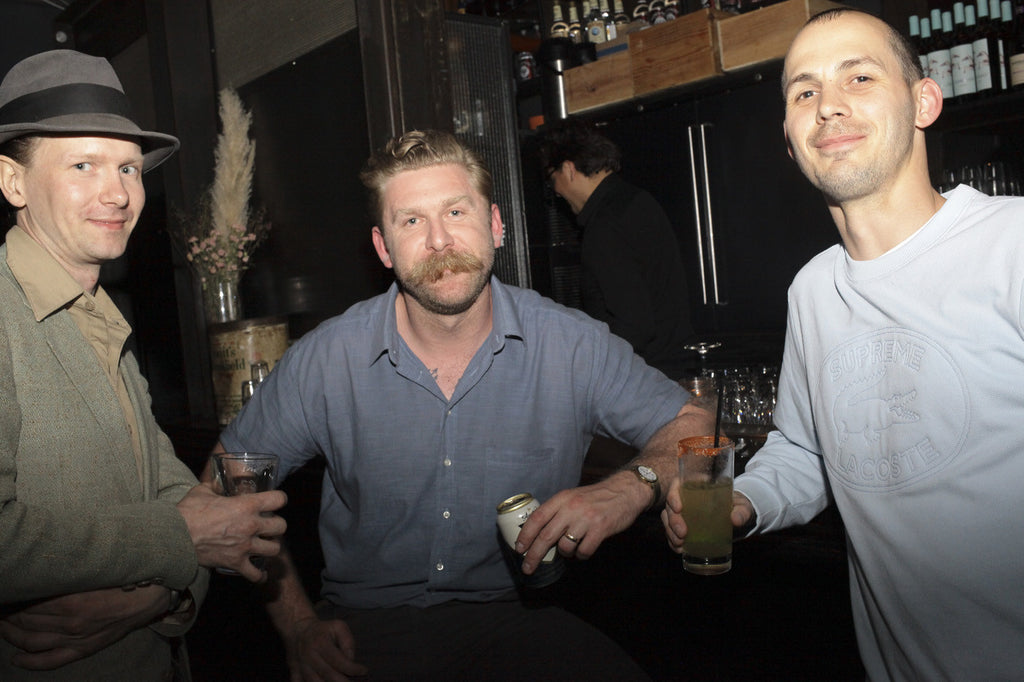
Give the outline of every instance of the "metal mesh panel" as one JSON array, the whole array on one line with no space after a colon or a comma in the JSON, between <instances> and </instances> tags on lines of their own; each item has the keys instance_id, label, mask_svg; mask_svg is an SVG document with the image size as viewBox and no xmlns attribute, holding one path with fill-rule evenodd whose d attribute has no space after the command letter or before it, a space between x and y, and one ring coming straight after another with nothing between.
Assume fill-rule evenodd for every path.
<instances>
[{"instance_id":1,"label":"metal mesh panel","mask_svg":"<svg viewBox=\"0 0 1024 682\"><path fill-rule=\"evenodd\" d=\"M527 234L523 194L513 76L513 67L507 26L498 20L464 15L451 15L446 19L445 28L451 72L453 124L456 136L482 156L492 173L494 185L494 200L499 206L504 224L504 245L496 251L495 273L502 282L524 287L531 286Z\"/></svg>"}]
</instances>

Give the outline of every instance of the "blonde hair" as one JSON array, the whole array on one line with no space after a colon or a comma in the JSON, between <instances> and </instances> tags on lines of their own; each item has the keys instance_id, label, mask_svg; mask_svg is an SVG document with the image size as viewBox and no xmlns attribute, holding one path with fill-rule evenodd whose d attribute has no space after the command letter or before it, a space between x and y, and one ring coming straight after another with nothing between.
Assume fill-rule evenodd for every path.
<instances>
[{"instance_id":1,"label":"blonde hair","mask_svg":"<svg viewBox=\"0 0 1024 682\"><path fill-rule=\"evenodd\" d=\"M382 188L387 181L402 172L426 168L438 165L453 164L462 166L467 171L474 186L486 200L488 204L492 203L493 184L491 175L481 157L463 144L451 133L433 130L413 130L405 133L388 141L385 146L370 157L360 174L360 179L369 191L369 210L371 218L379 225L382 218Z\"/></svg>"}]
</instances>

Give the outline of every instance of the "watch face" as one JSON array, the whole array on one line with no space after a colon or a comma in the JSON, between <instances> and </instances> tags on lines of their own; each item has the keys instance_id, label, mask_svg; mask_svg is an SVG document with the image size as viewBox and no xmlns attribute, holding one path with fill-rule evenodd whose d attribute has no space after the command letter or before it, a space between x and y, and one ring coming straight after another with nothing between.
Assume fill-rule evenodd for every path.
<instances>
[{"instance_id":1,"label":"watch face","mask_svg":"<svg viewBox=\"0 0 1024 682\"><path fill-rule=\"evenodd\" d=\"M640 475L642 477L649 482L653 482L657 480L657 474L650 468L646 466L637 466L637 471Z\"/></svg>"}]
</instances>

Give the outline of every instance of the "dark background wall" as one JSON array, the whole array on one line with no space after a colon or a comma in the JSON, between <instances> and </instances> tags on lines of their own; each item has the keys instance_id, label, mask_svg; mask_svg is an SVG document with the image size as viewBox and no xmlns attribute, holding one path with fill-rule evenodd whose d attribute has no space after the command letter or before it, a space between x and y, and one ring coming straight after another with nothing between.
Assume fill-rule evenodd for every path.
<instances>
[{"instance_id":1,"label":"dark background wall","mask_svg":"<svg viewBox=\"0 0 1024 682\"><path fill-rule=\"evenodd\" d=\"M253 114L252 135L258 145L253 204L264 207L273 226L269 240L256 252L254 266L243 278L241 288L246 317L288 315L291 337L296 338L323 320L344 311L350 304L383 291L391 278L372 250L364 193L357 174L369 153L358 31L351 30L237 88L243 101ZM180 207L166 205L160 169L146 174L147 204L125 257L105 267L101 280L134 327L133 347L150 382L157 418L166 425L190 414L185 383L187 362L180 337L181 320L177 309L172 244L167 228ZM53 23L61 9L29 0L0 1L0 74L29 55L60 47L53 39ZM147 48L143 37L112 60L144 127L155 128ZM213 148L197 150L213 164Z\"/></svg>"},{"instance_id":2,"label":"dark background wall","mask_svg":"<svg viewBox=\"0 0 1024 682\"><path fill-rule=\"evenodd\" d=\"M291 335L296 337L324 318L342 312L353 303L383 291L390 277L373 250L364 192L357 173L369 155L358 34L352 31L244 86L238 92L253 114L253 136L257 143L255 202L264 206L274 226L269 239L257 252L255 266L242 281L242 293L247 317L290 314Z\"/></svg>"},{"instance_id":3,"label":"dark background wall","mask_svg":"<svg viewBox=\"0 0 1024 682\"><path fill-rule=\"evenodd\" d=\"M32 54L55 46L53 40L52 21L59 13L61 9L29 0L7 0L0 3L0 73L5 74L13 64Z\"/></svg>"}]
</instances>

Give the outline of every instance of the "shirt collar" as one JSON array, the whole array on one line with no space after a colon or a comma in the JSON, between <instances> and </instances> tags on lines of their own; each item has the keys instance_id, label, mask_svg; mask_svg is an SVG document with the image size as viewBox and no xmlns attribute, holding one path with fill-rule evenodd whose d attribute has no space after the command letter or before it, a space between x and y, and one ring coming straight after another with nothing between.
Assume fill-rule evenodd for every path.
<instances>
[{"instance_id":1,"label":"shirt collar","mask_svg":"<svg viewBox=\"0 0 1024 682\"><path fill-rule=\"evenodd\" d=\"M491 281L493 328L492 329L491 339L493 351L497 352L503 348L506 339L513 338L525 342L524 328L512 296L512 291L498 280L497 277L491 276Z\"/></svg>"},{"instance_id":2,"label":"shirt collar","mask_svg":"<svg viewBox=\"0 0 1024 682\"><path fill-rule=\"evenodd\" d=\"M612 179L617 177L615 173L610 173L601 181L588 198L577 217L577 223L581 226L585 226L599 211L605 196L611 192L612 187L616 182Z\"/></svg>"},{"instance_id":3,"label":"shirt collar","mask_svg":"<svg viewBox=\"0 0 1024 682\"><path fill-rule=\"evenodd\" d=\"M85 293L74 279L45 249L34 240L20 226L13 226L6 235L6 242L8 247L7 260L12 272L23 290L32 309L36 320L40 321L57 311L66 308Z\"/></svg>"},{"instance_id":4,"label":"shirt collar","mask_svg":"<svg viewBox=\"0 0 1024 682\"><path fill-rule=\"evenodd\" d=\"M489 337L492 351L497 354L504 346L506 338L514 338L525 342L522 322L519 317L510 290L492 275L490 282L490 288L492 299L492 331ZM376 350L369 364L376 362L382 356L387 355L391 363L397 366L401 341L397 328L396 303L399 290L397 282L393 282L386 293L384 301L384 314L376 324L371 347Z\"/></svg>"}]
</instances>

